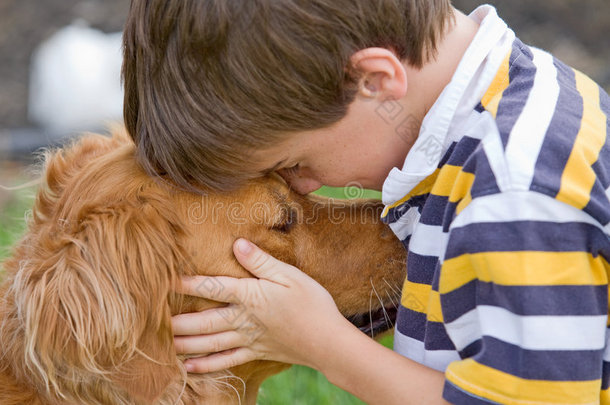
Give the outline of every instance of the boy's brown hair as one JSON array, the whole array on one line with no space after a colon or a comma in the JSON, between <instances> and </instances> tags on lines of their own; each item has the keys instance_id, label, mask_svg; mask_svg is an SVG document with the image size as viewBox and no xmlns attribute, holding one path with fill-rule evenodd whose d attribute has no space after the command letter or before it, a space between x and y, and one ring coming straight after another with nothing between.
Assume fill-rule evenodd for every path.
<instances>
[{"instance_id":1,"label":"boy's brown hair","mask_svg":"<svg viewBox=\"0 0 610 405\"><path fill-rule=\"evenodd\" d=\"M124 35L123 77L125 90L124 116L126 127L136 143L138 158L148 172L166 175L179 185L193 191L231 189L260 174L253 169L252 152L273 146L294 132L327 127L344 117L357 92L358 73L350 69L349 60L356 51L370 47L383 47L393 50L399 58L419 68L435 54L437 43L450 23L453 13L449 0L132 0Z\"/></svg>"}]
</instances>

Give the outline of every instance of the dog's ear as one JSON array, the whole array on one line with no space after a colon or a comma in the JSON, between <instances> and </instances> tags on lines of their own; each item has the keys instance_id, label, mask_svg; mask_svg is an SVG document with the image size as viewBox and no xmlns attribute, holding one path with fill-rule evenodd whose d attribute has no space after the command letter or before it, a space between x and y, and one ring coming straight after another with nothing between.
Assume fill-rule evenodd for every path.
<instances>
[{"instance_id":1,"label":"dog's ear","mask_svg":"<svg viewBox=\"0 0 610 405\"><path fill-rule=\"evenodd\" d=\"M36 223L45 223L54 215L54 211L59 208L57 201L64 192L67 186L82 174L84 167L97 157L104 155L122 146L133 147L133 143L125 133L124 128L114 125L111 129L112 137L91 133L85 134L62 149L50 149L45 152L43 158L44 164L43 191L38 194L36 205L35 219Z\"/></svg>"},{"instance_id":2,"label":"dog's ear","mask_svg":"<svg viewBox=\"0 0 610 405\"><path fill-rule=\"evenodd\" d=\"M107 395L121 387L125 400L152 403L172 381L180 377L181 369L174 350L169 302L173 299L173 289L180 274L183 258L178 243L182 236L182 228L172 206L160 192L144 189L135 202L124 201L104 207L84 208L68 222L41 233L33 243L32 256L17 274L15 297L25 328L26 364L37 383L55 396L68 396L78 391L80 399L103 393ZM107 397L104 401L115 402Z\"/></svg>"}]
</instances>

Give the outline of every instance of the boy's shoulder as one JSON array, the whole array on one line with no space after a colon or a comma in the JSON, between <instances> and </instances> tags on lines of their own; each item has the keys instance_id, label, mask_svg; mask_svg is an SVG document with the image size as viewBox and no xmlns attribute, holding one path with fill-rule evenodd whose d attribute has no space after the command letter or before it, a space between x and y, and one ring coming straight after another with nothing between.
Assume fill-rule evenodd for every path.
<instances>
[{"instance_id":1,"label":"boy's shoulder","mask_svg":"<svg viewBox=\"0 0 610 405\"><path fill-rule=\"evenodd\" d=\"M585 75L566 65L550 54L542 50L529 47L517 39L477 109L487 120L495 123L495 130L485 136L466 164L479 180L478 189L487 193L491 190L527 190L542 193L585 211L603 223L610 223L610 145L607 139L610 111L610 99L603 89Z\"/></svg>"}]
</instances>

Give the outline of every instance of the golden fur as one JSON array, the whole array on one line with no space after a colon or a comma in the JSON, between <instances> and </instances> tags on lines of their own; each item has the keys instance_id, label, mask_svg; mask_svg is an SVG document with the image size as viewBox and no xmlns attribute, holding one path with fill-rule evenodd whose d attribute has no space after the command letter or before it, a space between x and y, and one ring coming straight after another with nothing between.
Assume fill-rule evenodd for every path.
<instances>
[{"instance_id":1,"label":"golden fur","mask_svg":"<svg viewBox=\"0 0 610 405\"><path fill-rule=\"evenodd\" d=\"M170 318L173 314L203 310L221 304L206 300L178 296L172 292L180 276L196 274L250 276L234 259L231 248L234 239L244 236L275 256L302 269L328 288L345 316L373 311L397 301L404 270L404 248L378 220L380 204L368 201L336 202L313 196L304 197L291 192L279 178L271 177L251 182L248 186L230 194L201 196L185 193L147 176L134 160L134 144L118 130L112 138L89 134L70 146L47 155L43 178L26 235L16 246L11 257L3 264L5 278L0 288L0 405L97 404L254 404L261 381L289 366L261 360L209 375L186 374L180 358L174 352Z\"/></svg>"}]
</instances>

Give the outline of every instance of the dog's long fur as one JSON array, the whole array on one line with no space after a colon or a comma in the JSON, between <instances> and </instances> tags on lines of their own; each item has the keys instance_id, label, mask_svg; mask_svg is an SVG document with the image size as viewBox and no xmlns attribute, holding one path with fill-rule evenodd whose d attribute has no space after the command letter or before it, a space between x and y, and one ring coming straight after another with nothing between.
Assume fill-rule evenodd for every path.
<instances>
[{"instance_id":1,"label":"dog's long fur","mask_svg":"<svg viewBox=\"0 0 610 405\"><path fill-rule=\"evenodd\" d=\"M351 315L379 308L383 303L369 304L373 288L386 305L398 298L396 288L404 276L404 250L383 225L375 222L379 206L363 201L335 207L319 197L302 197L290 192L285 184L275 178L262 179L235 193L203 197L181 192L144 174L135 161L133 144L118 130L112 138L90 134L69 147L47 154L43 180L26 234L4 265L5 279L0 288L0 404L144 404L255 403L258 387L264 379L288 366L280 363L258 361L210 375L187 375L174 349L170 320L172 314L197 311L220 305L210 301L178 296L172 292L180 276L197 274L250 276L233 258L230 245L239 236L247 237L278 258L299 267L321 282L333 295L341 312ZM259 221L230 214L238 202L243 210L260 204ZM309 224L302 220L288 229L282 225L287 211L295 209L300 218L319 216ZM341 224L327 214L326 208L335 208L345 219Z\"/></svg>"}]
</instances>

